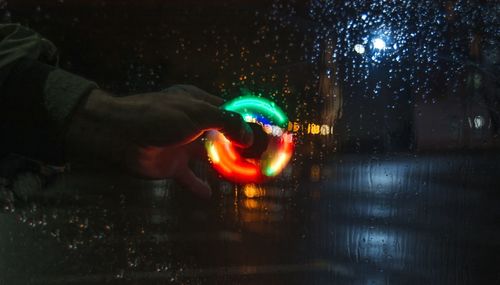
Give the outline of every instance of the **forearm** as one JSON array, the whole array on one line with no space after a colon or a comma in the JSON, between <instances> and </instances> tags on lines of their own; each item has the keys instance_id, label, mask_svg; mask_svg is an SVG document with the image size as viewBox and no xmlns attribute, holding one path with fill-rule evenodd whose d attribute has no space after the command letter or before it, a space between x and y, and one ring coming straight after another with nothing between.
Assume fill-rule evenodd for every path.
<instances>
[{"instance_id":1,"label":"forearm","mask_svg":"<svg viewBox=\"0 0 500 285\"><path fill-rule=\"evenodd\" d=\"M96 84L85 79L57 68L57 52L55 46L39 34L27 28L17 24L0 24L0 131L2 135L0 156L6 153L15 153L53 164L60 164L65 161L63 149L65 133L70 119L77 105L92 89L97 88Z\"/></svg>"},{"instance_id":2,"label":"forearm","mask_svg":"<svg viewBox=\"0 0 500 285\"><path fill-rule=\"evenodd\" d=\"M8 145L9 151L54 164L63 163L65 159L63 150L64 136L70 119L75 109L82 99L93 89L97 88L96 84L57 68L32 59L23 59L16 62L10 71L9 75L0 89L2 95L1 114L2 131L6 136L3 143Z\"/></svg>"}]
</instances>

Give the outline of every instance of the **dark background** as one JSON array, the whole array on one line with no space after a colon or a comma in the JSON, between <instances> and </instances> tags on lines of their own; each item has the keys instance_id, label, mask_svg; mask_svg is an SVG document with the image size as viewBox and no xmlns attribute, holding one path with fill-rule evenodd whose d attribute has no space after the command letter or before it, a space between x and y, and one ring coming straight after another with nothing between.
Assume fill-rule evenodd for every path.
<instances>
[{"instance_id":1,"label":"dark background","mask_svg":"<svg viewBox=\"0 0 500 285\"><path fill-rule=\"evenodd\" d=\"M145 181L116 172L77 168L49 179L30 173L21 175L14 186L20 198L13 203L2 204L0 219L0 284L419 284L499 284L500 245L498 241L500 213L498 141L489 111L470 99L480 93L466 73L455 80L463 85L460 94L449 95L438 74L433 74L434 89L427 101L410 92L394 96L371 97L356 88L346 91L343 118L336 123L334 141L300 133L294 160L279 178L263 185L236 185L216 179L205 165L194 170L213 178L214 197L210 200L200 200L167 180ZM76 1L38 1L16 0L1 5L2 19L21 23L41 33L56 44L60 50L62 67L96 81L104 88L120 96L134 93L160 90L172 84L190 83L226 98L233 98L243 86L274 99L286 110L292 120L321 123L323 103L317 93L317 66L308 62L306 56L314 39L307 34L308 22L302 19L307 2L297 4L297 18L280 26L271 20L277 1ZM467 120L479 114L486 117L487 127L477 130ZM248 186L258 190L256 198L244 193ZM385 79L388 73L381 69L372 79ZM495 96L499 93L493 87L488 93Z\"/></svg>"},{"instance_id":2,"label":"dark background","mask_svg":"<svg viewBox=\"0 0 500 285\"><path fill-rule=\"evenodd\" d=\"M294 121L323 123L324 99L318 94L317 65L306 60L314 42L311 31L315 24L305 14L309 1L300 1L292 5L297 13L290 19L275 12L280 1L87 1L20 1L6 2L3 19L24 24L38 31L56 44L60 51L62 67L96 81L102 88L119 95L160 90L174 84L193 84L212 93L228 98L236 97L245 88L273 99L280 104ZM470 87L465 73L453 79L460 92L451 95L450 87L443 83L443 73L417 74L431 79L427 97L397 78L389 85L382 84L378 97L370 93L378 82L387 82L393 67L381 65L367 82L368 89L345 85L343 91L343 117L335 123L335 137L326 141L318 137L306 136L299 140L299 145L312 143L316 152L328 152L332 150L355 151L398 151L438 149L480 149L497 147L498 87L476 91ZM478 131L473 129L468 122L478 114L484 114L488 128ZM451 31L450 36L461 31Z\"/></svg>"}]
</instances>

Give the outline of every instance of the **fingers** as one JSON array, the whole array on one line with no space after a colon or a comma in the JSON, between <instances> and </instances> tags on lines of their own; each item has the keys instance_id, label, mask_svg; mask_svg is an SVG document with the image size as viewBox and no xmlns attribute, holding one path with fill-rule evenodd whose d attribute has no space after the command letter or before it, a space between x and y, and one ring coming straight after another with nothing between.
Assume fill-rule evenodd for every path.
<instances>
[{"instance_id":1,"label":"fingers","mask_svg":"<svg viewBox=\"0 0 500 285\"><path fill-rule=\"evenodd\" d=\"M176 85L175 87L179 88L184 91L190 94L196 99L218 106L222 105L225 101L221 98L211 94L201 89L191 85Z\"/></svg>"},{"instance_id":2,"label":"fingers","mask_svg":"<svg viewBox=\"0 0 500 285\"><path fill-rule=\"evenodd\" d=\"M186 149L190 156L191 157L204 157L206 156L206 152L204 142L202 139L197 138L189 143L190 144L186 145Z\"/></svg>"},{"instance_id":3,"label":"fingers","mask_svg":"<svg viewBox=\"0 0 500 285\"><path fill-rule=\"evenodd\" d=\"M237 145L241 147L247 147L252 145L254 138L252 129L243 119L238 113L222 110L204 102L199 101L193 111L194 112L191 116L192 120L196 122L201 129L217 129L223 133L229 139Z\"/></svg>"},{"instance_id":4,"label":"fingers","mask_svg":"<svg viewBox=\"0 0 500 285\"><path fill-rule=\"evenodd\" d=\"M175 99L176 109L184 111L194 124L194 128L188 130L193 134L188 142L190 142L197 137L200 131L211 129L217 129L224 133L228 139L232 141L238 146L243 148L251 146L254 138L252 130L239 114L218 108L224 101L220 98L210 94L194 86L188 85L175 85L166 90L171 90L173 94L180 94L185 93L186 96L181 96Z\"/></svg>"},{"instance_id":5,"label":"fingers","mask_svg":"<svg viewBox=\"0 0 500 285\"><path fill-rule=\"evenodd\" d=\"M209 185L194 174L192 170L187 167L182 170L176 175L175 180L178 183L183 187L187 189L202 198L210 198L212 193L211 189Z\"/></svg>"}]
</instances>

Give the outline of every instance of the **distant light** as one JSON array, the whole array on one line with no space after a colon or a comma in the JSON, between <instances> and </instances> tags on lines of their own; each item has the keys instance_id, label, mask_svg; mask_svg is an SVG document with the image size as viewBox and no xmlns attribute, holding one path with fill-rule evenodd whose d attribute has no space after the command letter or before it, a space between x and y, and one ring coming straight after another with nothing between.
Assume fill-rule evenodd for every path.
<instances>
[{"instance_id":1,"label":"distant light","mask_svg":"<svg viewBox=\"0 0 500 285\"><path fill-rule=\"evenodd\" d=\"M361 44L356 44L354 47L355 52L357 52L359 54L364 54L365 52L365 47Z\"/></svg>"},{"instance_id":2,"label":"distant light","mask_svg":"<svg viewBox=\"0 0 500 285\"><path fill-rule=\"evenodd\" d=\"M361 15L361 19L364 20L368 19L367 18L367 16L368 15L365 14Z\"/></svg>"},{"instance_id":3,"label":"distant light","mask_svg":"<svg viewBox=\"0 0 500 285\"><path fill-rule=\"evenodd\" d=\"M252 199L244 199L243 204L245 207L246 208L250 210L253 210L258 208L262 206L261 205L258 200Z\"/></svg>"},{"instance_id":4,"label":"distant light","mask_svg":"<svg viewBox=\"0 0 500 285\"><path fill-rule=\"evenodd\" d=\"M477 115L476 117L475 115L474 122L474 126L477 130L478 129L482 128L485 124L485 120L483 116L479 115Z\"/></svg>"},{"instance_id":5,"label":"distant light","mask_svg":"<svg viewBox=\"0 0 500 285\"><path fill-rule=\"evenodd\" d=\"M375 48L381 50L385 49L386 48L386 44L384 40L380 38L375 38L375 40L374 38L372 42L374 47Z\"/></svg>"},{"instance_id":6,"label":"distant light","mask_svg":"<svg viewBox=\"0 0 500 285\"><path fill-rule=\"evenodd\" d=\"M258 187L254 184L247 184L243 186L243 191L244 195L248 198L256 198L262 196L263 192L262 189Z\"/></svg>"}]
</instances>

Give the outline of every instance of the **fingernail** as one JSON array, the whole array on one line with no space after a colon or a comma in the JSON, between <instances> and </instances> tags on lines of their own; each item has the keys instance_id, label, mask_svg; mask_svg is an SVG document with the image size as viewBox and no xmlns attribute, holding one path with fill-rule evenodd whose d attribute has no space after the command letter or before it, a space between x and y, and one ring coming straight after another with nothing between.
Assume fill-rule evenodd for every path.
<instances>
[{"instance_id":1,"label":"fingernail","mask_svg":"<svg viewBox=\"0 0 500 285\"><path fill-rule=\"evenodd\" d=\"M245 148L253 144L254 137L253 132L251 128L248 123L244 121L240 114L234 112L228 111L223 111L227 119L227 126L225 130L225 134L232 140L235 145Z\"/></svg>"}]
</instances>

